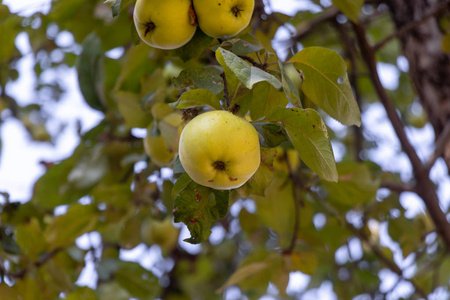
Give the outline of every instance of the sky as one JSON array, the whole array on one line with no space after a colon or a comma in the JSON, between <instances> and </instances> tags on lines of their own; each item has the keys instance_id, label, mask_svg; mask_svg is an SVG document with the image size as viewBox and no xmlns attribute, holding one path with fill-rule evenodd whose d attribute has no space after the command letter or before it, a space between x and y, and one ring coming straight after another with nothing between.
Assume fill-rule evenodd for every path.
<instances>
[{"instance_id":1,"label":"sky","mask_svg":"<svg viewBox=\"0 0 450 300\"><path fill-rule=\"evenodd\" d=\"M9 193L12 201L26 201L30 199L34 182L46 171L39 161L59 161L71 155L79 140L76 131L77 121L81 123L83 133L99 123L103 115L85 104L77 84L76 71L72 68L63 67L44 75L50 81L54 75L64 79L63 83L66 91L60 102L45 106L47 110L56 117L47 129L56 130L62 122L67 123L63 133L59 135L54 145L31 141L21 123L11 118L4 122L0 128L3 148L0 157L0 191L5 191ZM366 135L376 136L378 140L378 148L369 152L370 157L384 169L400 172L403 178L409 178L411 174L411 167L406 155L397 153L400 146L381 104L372 104L362 114L363 125L366 129ZM16 38L16 45L24 56L18 64L21 75L18 80L7 85L8 94L14 95L20 105L25 105L33 102L36 79L32 76L33 60L27 35L23 33ZM139 262L145 267L154 272L159 272L155 267L155 262L162 257L158 247L145 248L141 245L132 250L123 252L120 258ZM425 160L432 151L433 141L433 130L429 124L422 129L408 129L407 132L420 157ZM50 7L50 0L3 0L3 4L8 5L12 12L17 12L21 15L29 15L36 11L47 13ZM438 192L443 200L442 206L445 208L450 206L450 181L446 175L447 170L441 159L431 171L432 180L440 183ZM382 64L377 65L385 89L395 89L398 84L399 70L407 69L407 63L401 57L396 65ZM399 200L407 210L407 216L412 217L426 209L421 201L414 193L404 193ZM308 8L308 1L283 0L271 1L271 9L289 14L299 9ZM335 299L330 283L324 282L322 287L306 294L303 299ZM304 290L310 278L299 272L292 273L288 291L292 292ZM87 249L98 244L100 240L97 233L81 236L76 242L79 247ZM87 257L87 266L80 277L79 285L89 285L93 282L94 266ZM351 248L336 252L336 259L348 260L348 250L357 257L361 246L355 243ZM396 276L388 271L383 273L382 288L388 291ZM338 134L348 129L334 120L327 120L328 125ZM333 142L337 162L342 158L342 145ZM70 33L56 38L56 43L70 43ZM381 242L395 250L396 245L389 240L387 234L381 234L385 238ZM192 246L182 242L183 247L193 253L198 252L201 246ZM288 37L289 32L282 28L277 34L276 38L282 40ZM239 291L232 288L227 291L227 299L233 299ZM399 293L407 293L410 287L405 283L398 286ZM217 227L212 237L220 241L224 236ZM408 260L398 255L395 260L401 265L407 265ZM188 237L189 233L184 226L180 240ZM380 224L378 229L382 232L387 233L387 227ZM233 210L237 213L243 206L239 203ZM268 294L275 294L274 287L269 287ZM316 6L308 9L317 10ZM135 131L139 135L143 132Z\"/></svg>"}]
</instances>

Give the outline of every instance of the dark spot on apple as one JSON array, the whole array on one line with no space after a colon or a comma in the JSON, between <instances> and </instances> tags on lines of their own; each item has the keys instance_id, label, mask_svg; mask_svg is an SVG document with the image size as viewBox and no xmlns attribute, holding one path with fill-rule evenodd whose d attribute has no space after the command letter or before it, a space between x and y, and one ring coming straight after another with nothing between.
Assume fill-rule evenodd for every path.
<instances>
[{"instance_id":1,"label":"dark spot on apple","mask_svg":"<svg viewBox=\"0 0 450 300\"><path fill-rule=\"evenodd\" d=\"M237 178L235 178L229 177L229 180L232 181L237 181Z\"/></svg>"},{"instance_id":2,"label":"dark spot on apple","mask_svg":"<svg viewBox=\"0 0 450 300\"><path fill-rule=\"evenodd\" d=\"M207 181L209 182L214 182L214 180L212 179L210 180Z\"/></svg>"},{"instance_id":3,"label":"dark spot on apple","mask_svg":"<svg viewBox=\"0 0 450 300\"><path fill-rule=\"evenodd\" d=\"M194 224L198 222L198 219L194 217L190 219L189 222L190 224Z\"/></svg>"},{"instance_id":4,"label":"dark spot on apple","mask_svg":"<svg viewBox=\"0 0 450 300\"><path fill-rule=\"evenodd\" d=\"M213 168L217 170L221 171L225 170L225 163L222 161L215 161L213 164Z\"/></svg>"},{"instance_id":5,"label":"dark spot on apple","mask_svg":"<svg viewBox=\"0 0 450 300\"><path fill-rule=\"evenodd\" d=\"M315 125L313 125L311 126L315 129L316 128Z\"/></svg>"}]
</instances>

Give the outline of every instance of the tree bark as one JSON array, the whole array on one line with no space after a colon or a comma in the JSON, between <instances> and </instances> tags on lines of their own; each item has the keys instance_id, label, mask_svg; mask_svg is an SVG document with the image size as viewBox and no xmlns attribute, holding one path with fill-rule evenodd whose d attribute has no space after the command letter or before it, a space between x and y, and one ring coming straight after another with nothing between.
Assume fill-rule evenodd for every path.
<instances>
[{"instance_id":1,"label":"tree bark","mask_svg":"<svg viewBox=\"0 0 450 300\"><path fill-rule=\"evenodd\" d=\"M443 157L447 165L450 175L450 140L447 133L446 126L450 121L450 53L442 53L442 39L444 34L442 30L439 26L439 17L450 14L450 0L386 0L397 28L400 29L416 21L423 19L424 20L412 29L406 31L399 36L402 47L403 55L408 59L409 65L409 70L412 81L420 100L430 122L434 128L436 141L443 138L444 146L438 155ZM433 17L425 18L432 13Z\"/></svg>"}]
</instances>

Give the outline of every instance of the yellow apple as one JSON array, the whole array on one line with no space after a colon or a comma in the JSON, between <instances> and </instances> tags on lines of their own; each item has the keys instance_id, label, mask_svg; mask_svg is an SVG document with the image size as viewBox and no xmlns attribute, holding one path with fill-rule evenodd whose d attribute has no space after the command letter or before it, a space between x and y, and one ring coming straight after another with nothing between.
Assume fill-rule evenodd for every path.
<instances>
[{"instance_id":1,"label":"yellow apple","mask_svg":"<svg viewBox=\"0 0 450 300\"><path fill-rule=\"evenodd\" d=\"M182 113L179 111L174 111L170 113L165 112L161 109L159 109L160 114L164 115L161 119L155 118L158 122L158 129L161 135L157 136L152 136L150 133L154 125L152 121L147 130L147 134L144 140L144 150L154 163L160 167L165 167L171 165L178 150L179 139L185 122L182 118ZM152 112L156 110L153 109L156 105L152 108Z\"/></svg>"},{"instance_id":2,"label":"yellow apple","mask_svg":"<svg viewBox=\"0 0 450 300\"><path fill-rule=\"evenodd\" d=\"M163 220L148 220L144 222L141 228L141 233L142 239L150 245L156 244L160 245L162 251L164 255L168 254L177 244L180 230L174 226L170 217L168 217Z\"/></svg>"},{"instance_id":3,"label":"yellow apple","mask_svg":"<svg viewBox=\"0 0 450 300\"><path fill-rule=\"evenodd\" d=\"M289 170L294 171L297 169L300 163L300 159L298 154L296 150L294 149L284 149L283 147L279 146L276 148L277 152L276 155L274 159L273 164L274 169L276 172L280 171L286 173L290 172L289 171Z\"/></svg>"},{"instance_id":4,"label":"yellow apple","mask_svg":"<svg viewBox=\"0 0 450 300\"><path fill-rule=\"evenodd\" d=\"M255 173L259 166L260 162L260 148L258 134L252 125L246 120L227 111L210 111L196 117L185 126L181 134L179 146L179 155L181 163L188 174L198 184L222 190L237 188L241 186Z\"/></svg>"},{"instance_id":5,"label":"yellow apple","mask_svg":"<svg viewBox=\"0 0 450 300\"><path fill-rule=\"evenodd\" d=\"M192 16L191 7L191 0L137 0L134 11L133 18L138 33L140 37L144 42L153 47L163 49L173 49L178 48L186 44L193 36L196 30L196 26Z\"/></svg>"},{"instance_id":6,"label":"yellow apple","mask_svg":"<svg viewBox=\"0 0 450 300\"><path fill-rule=\"evenodd\" d=\"M254 0L193 0L194 9L197 17L197 21L202 31L209 36L217 38L234 36L243 30L250 22L254 8Z\"/></svg>"},{"instance_id":7,"label":"yellow apple","mask_svg":"<svg viewBox=\"0 0 450 300\"><path fill-rule=\"evenodd\" d=\"M147 134L144 139L143 146L144 144L144 149L146 153L155 164L160 167L165 167L170 165L174 160L177 149L169 149L166 144L162 135L156 136L150 135L150 132L153 126L153 121L147 129Z\"/></svg>"},{"instance_id":8,"label":"yellow apple","mask_svg":"<svg viewBox=\"0 0 450 300\"><path fill-rule=\"evenodd\" d=\"M170 150L165 147L163 136L151 136L148 133L144 139L144 149L146 153L150 158L152 162L154 162L157 166L162 167L169 166L173 161L175 157L175 152Z\"/></svg>"}]
</instances>

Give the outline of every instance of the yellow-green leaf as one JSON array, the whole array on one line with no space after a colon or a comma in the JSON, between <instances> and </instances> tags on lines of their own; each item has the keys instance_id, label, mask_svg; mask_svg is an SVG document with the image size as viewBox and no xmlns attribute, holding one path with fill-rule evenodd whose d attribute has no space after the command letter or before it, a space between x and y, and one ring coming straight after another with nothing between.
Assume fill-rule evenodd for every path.
<instances>
[{"instance_id":1,"label":"yellow-green leaf","mask_svg":"<svg viewBox=\"0 0 450 300\"><path fill-rule=\"evenodd\" d=\"M286 108L277 106L273 109L266 118L266 121L281 124L285 130L290 140L299 154L301 158L309 168L318 174L324 180L336 182L338 179L338 174L333 153L325 124L318 113L314 109Z\"/></svg>"},{"instance_id":2,"label":"yellow-green leaf","mask_svg":"<svg viewBox=\"0 0 450 300\"><path fill-rule=\"evenodd\" d=\"M301 89L305 95L333 118L346 125L355 125L359 126L361 122L360 110L354 96L347 74L347 67L345 62L339 54L332 50L320 47L307 47L292 57L288 62L292 62L297 69L302 71L304 78Z\"/></svg>"}]
</instances>

